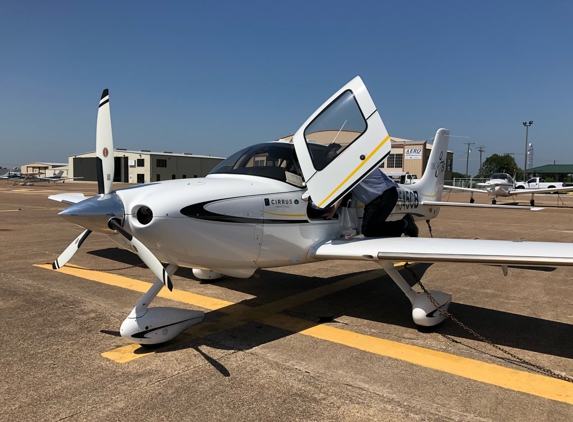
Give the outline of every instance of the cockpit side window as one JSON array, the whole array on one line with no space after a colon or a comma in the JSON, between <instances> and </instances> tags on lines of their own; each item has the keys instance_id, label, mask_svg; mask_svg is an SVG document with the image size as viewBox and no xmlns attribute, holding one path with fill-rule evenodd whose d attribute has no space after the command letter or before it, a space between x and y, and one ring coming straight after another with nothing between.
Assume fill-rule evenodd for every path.
<instances>
[{"instance_id":1,"label":"cockpit side window","mask_svg":"<svg viewBox=\"0 0 573 422\"><path fill-rule=\"evenodd\" d=\"M250 175L269 178L282 181L297 186L302 187L302 175L294 151L294 145L287 143L274 143L270 142L253 146L244 149L234 154L225 160L212 170L209 174L237 174Z\"/></svg>"}]
</instances>

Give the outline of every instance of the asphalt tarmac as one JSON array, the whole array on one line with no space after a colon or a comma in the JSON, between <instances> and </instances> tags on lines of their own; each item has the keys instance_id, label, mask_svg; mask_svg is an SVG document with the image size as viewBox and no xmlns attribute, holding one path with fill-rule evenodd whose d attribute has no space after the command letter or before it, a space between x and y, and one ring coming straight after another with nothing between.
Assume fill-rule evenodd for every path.
<instances>
[{"instance_id":1,"label":"asphalt tarmac","mask_svg":"<svg viewBox=\"0 0 573 422\"><path fill-rule=\"evenodd\" d=\"M57 215L66 206L46 199L49 194L68 192L95 193L96 184L83 182L19 186L0 181L1 294L0 299L0 419L4 421L113 421L118 420L277 421L573 421L573 383L550 377L537 367L519 361L515 356L562 375L573 376L573 268L510 268L505 278L500 267L443 263L413 267L427 288L453 294L450 311L458 320L513 355L505 354L450 320L432 329L418 329L412 321L409 301L376 263L334 261L260 271L247 280L225 278L212 283L199 283L188 269L179 269L173 278L174 292L163 291L152 306L172 306L206 311L205 322L194 327L166 347L149 350L129 345L118 333L120 325L155 277L134 254L118 248L107 236L93 233L68 265L58 272L43 264L51 263L82 230ZM538 195L535 205L547 207L541 212L444 207L431 224L434 237L539 241L573 242L573 195ZM443 200L468 202L469 195L445 194ZM424 222L419 222L420 236L431 236ZM401 271L413 285L413 277ZM488 204L488 197L475 199Z\"/></svg>"}]
</instances>

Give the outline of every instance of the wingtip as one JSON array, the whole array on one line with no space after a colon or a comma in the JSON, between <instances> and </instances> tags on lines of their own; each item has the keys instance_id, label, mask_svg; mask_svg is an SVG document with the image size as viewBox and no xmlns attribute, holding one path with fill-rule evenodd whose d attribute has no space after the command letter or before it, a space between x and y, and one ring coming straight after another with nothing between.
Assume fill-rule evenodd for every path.
<instances>
[{"instance_id":1,"label":"wingtip","mask_svg":"<svg viewBox=\"0 0 573 422\"><path fill-rule=\"evenodd\" d=\"M108 96L109 96L109 91L107 88L103 90L101 98L102 99Z\"/></svg>"}]
</instances>

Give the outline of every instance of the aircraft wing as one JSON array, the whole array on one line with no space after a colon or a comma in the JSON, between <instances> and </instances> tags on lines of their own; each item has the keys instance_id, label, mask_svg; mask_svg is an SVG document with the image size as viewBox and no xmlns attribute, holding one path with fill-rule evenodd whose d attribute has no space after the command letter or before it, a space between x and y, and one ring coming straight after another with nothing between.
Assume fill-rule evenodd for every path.
<instances>
[{"instance_id":1,"label":"aircraft wing","mask_svg":"<svg viewBox=\"0 0 573 422\"><path fill-rule=\"evenodd\" d=\"M320 260L327 259L378 261L376 260L423 262L433 263L438 262L474 263L496 265L547 266L573 266L573 244L569 243L508 241L489 240L399 237L397 238L367 238L335 239L318 244L311 249L310 255Z\"/></svg>"},{"instance_id":2,"label":"aircraft wing","mask_svg":"<svg viewBox=\"0 0 573 422\"><path fill-rule=\"evenodd\" d=\"M512 195L529 194L546 193L565 192L573 192L573 187L567 187L563 188L555 188L533 189L514 189L508 192L508 194Z\"/></svg>"},{"instance_id":3,"label":"aircraft wing","mask_svg":"<svg viewBox=\"0 0 573 422\"><path fill-rule=\"evenodd\" d=\"M519 210L540 211L545 208L539 207L528 207L524 206L504 205L485 204L471 203L448 202L438 201L422 201L420 205L433 206L439 206L466 207L483 208L504 209Z\"/></svg>"},{"instance_id":4,"label":"aircraft wing","mask_svg":"<svg viewBox=\"0 0 573 422\"><path fill-rule=\"evenodd\" d=\"M484 189L470 188L458 187L454 186L444 185L444 189L455 190L463 191L468 192L473 192L477 193L488 194L488 191Z\"/></svg>"},{"instance_id":5,"label":"aircraft wing","mask_svg":"<svg viewBox=\"0 0 573 422\"><path fill-rule=\"evenodd\" d=\"M62 194L57 194L49 196L48 199L68 204L75 204L87 199L85 195L82 193L64 193Z\"/></svg>"}]
</instances>

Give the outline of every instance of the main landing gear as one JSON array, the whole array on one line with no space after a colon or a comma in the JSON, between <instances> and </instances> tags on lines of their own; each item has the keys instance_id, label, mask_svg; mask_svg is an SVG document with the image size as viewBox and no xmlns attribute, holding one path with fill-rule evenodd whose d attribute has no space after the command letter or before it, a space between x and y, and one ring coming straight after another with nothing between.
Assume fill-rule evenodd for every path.
<instances>
[{"instance_id":1,"label":"main landing gear","mask_svg":"<svg viewBox=\"0 0 573 422\"><path fill-rule=\"evenodd\" d=\"M435 326L442 322L445 318L428 297L425 293L421 293L414 291L394 266L393 262L389 261L378 261L378 264L383 268L396 284L403 292L410 301L412 306L412 317L415 324L426 327L430 327ZM438 291L431 291L429 292L436 301L440 308L446 313L452 298L451 294Z\"/></svg>"}]
</instances>

